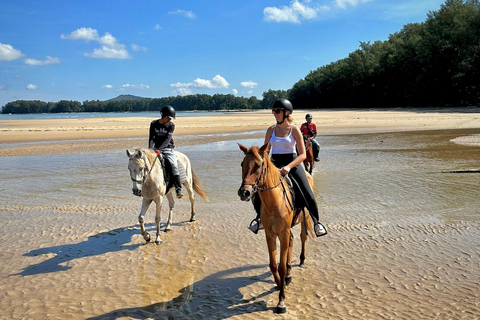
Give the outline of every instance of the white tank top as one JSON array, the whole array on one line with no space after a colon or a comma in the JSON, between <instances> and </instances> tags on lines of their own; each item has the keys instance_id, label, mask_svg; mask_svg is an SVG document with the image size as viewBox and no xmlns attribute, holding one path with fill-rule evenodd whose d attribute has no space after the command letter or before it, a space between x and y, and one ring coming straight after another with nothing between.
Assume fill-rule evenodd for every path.
<instances>
[{"instance_id":1,"label":"white tank top","mask_svg":"<svg viewBox=\"0 0 480 320\"><path fill-rule=\"evenodd\" d=\"M275 130L276 126L275 126L272 133L271 140L270 138L270 143L272 147L272 154L296 154L296 144L295 140L292 135L292 128L290 131L289 135L285 137L276 137L275 132Z\"/></svg>"}]
</instances>

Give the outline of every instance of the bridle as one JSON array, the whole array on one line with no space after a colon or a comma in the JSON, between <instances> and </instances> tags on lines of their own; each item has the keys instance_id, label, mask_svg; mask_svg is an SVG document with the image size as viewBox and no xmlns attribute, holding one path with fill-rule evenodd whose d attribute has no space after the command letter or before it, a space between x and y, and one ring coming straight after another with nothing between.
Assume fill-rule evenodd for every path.
<instances>
[{"instance_id":1,"label":"bridle","mask_svg":"<svg viewBox=\"0 0 480 320\"><path fill-rule=\"evenodd\" d=\"M150 167L150 169L147 167L149 167L149 163L147 158L145 154L143 154L141 159L144 161L145 166L143 170L144 173L143 174L142 180L138 180L131 177L131 180L142 185L145 183L146 179L153 169L155 163L160 156L158 155L155 159L153 163Z\"/></svg>"},{"instance_id":2,"label":"bridle","mask_svg":"<svg viewBox=\"0 0 480 320\"><path fill-rule=\"evenodd\" d=\"M262 157L262 164L260 169L261 171L260 175L258 178L255 183L243 183L241 184L241 188L244 186L252 186L252 197L255 193L273 189L277 187L282 183L285 178L284 174L277 184L273 186L269 187L260 187L260 186L262 179L265 180L264 177L266 173L267 171L268 173L268 162L266 166L265 165L266 160ZM262 183L265 184L265 181Z\"/></svg>"}]
</instances>

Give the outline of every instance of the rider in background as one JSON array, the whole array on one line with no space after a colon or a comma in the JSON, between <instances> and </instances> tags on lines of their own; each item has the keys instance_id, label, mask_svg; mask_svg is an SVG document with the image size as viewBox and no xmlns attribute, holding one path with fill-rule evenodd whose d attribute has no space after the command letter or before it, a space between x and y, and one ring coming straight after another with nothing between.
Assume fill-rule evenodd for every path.
<instances>
[{"instance_id":1,"label":"rider in background","mask_svg":"<svg viewBox=\"0 0 480 320\"><path fill-rule=\"evenodd\" d=\"M149 132L149 148L153 148L156 152L158 150L170 163L172 168L173 180L177 197L178 198L183 198L182 188L178 166L178 162L174 152L175 147L173 137L173 133L175 129L175 124L170 120L175 119L175 110L171 105L166 105L160 110L161 118L151 122Z\"/></svg>"},{"instance_id":2,"label":"rider in background","mask_svg":"<svg viewBox=\"0 0 480 320\"><path fill-rule=\"evenodd\" d=\"M310 114L306 114L305 118L306 122L301 125L300 130L304 136L308 138L312 143L313 153L314 159L317 163L319 160L319 153L320 147L318 143L315 139L317 135L317 130L316 125L312 122L313 118L314 117Z\"/></svg>"},{"instance_id":3,"label":"rider in background","mask_svg":"<svg viewBox=\"0 0 480 320\"><path fill-rule=\"evenodd\" d=\"M308 182L304 168L300 165L306 157L305 147L302 134L298 128L292 124L293 120L291 114L293 111L293 107L290 101L286 99L281 99L274 102L272 109L272 113L276 120L276 124L268 128L265 137L265 144L270 142L273 163L278 167L282 175L289 174L298 184L299 189L294 191L301 193L306 203L305 204L313 220L315 233L317 237L328 234L325 228L319 221L319 214L317 204L312 190ZM260 228L260 213L261 203L259 195L255 194L252 200L258 216L250 223L249 229L256 234ZM296 198L298 199L302 196L297 193Z\"/></svg>"}]
</instances>

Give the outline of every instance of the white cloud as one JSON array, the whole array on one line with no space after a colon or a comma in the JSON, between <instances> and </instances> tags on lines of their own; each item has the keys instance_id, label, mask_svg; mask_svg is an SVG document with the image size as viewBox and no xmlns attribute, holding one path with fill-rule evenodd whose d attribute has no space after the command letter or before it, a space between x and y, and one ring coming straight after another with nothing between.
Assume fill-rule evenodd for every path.
<instances>
[{"instance_id":1,"label":"white cloud","mask_svg":"<svg viewBox=\"0 0 480 320\"><path fill-rule=\"evenodd\" d=\"M131 47L133 51L138 51L147 52L148 50L148 48L146 47L139 46L135 44L132 44Z\"/></svg>"},{"instance_id":2,"label":"white cloud","mask_svg":"<svg viewBox=\"0 0 480 320\"><path fill-rule=\"evenodd\" d=\"M159 24L156 24L155 29L158 30L163 29Z\"/></svg>"},{"instance_id":3,"label":"white cloud","mask_svg":"<svg viewBox=\"0 0 480 320\"><path fill-rule=\"evenodd\" d=\"M125 45L118 42L117 39L107 32L102 36L100 37L97 30L92 28L80 28L66 35L62 34L60 38L64 39L77 40L94 41L98 42L101 46L100 48L96 48L92 53L84 53L85 56L95 58L120 59L131 59L130 53L126 50Z\"/></svg>"},{"instance_id":4,"label":"white cloud","mask_svg":"<svg viewBox=\"0 0 480 320\"><path fill-rule=\"evenodd\" d=\"M109 89L113 88L113 86L109 84L102 86L102 88L106 88Z\"/></svg>"},{"instance_id":5,"label":"white cloud","mask_svg":"<svg viewBox=\"0 0 480 320\"><path fill-rule=\"evenodd\" d=\"M328 8L324 6L316 8L307 5L311 1L304 1L303 3L297 0L293 0L290 4L290 6L274 7L268 7L264 8L264 20L267 21L278 22L299 23L303 20L308 20L317 18L317 12L321 10L327 10Z\"/></svg>"},{"instance_id":6,"label":"white cloud","mask_svg":"<svg viewBox=\"0 0 480 320\"><path fill-rule=\"evenodd\" d=\"M233 95L237 95L238 94L238 90L236 89L232 89L232 93Z\"/></svg>"},{"instance_id":7,"label":"white cloud","mask_svg":"<svg viewBox=\"0 0 480 320\"><path fill-rule=\"evenodd\" d=\"M125 88L142 89L148 89L150 88L149 85L140 84L138 85L129 84L125 84L121 86L123 87L121 88Z\"/></svg>"},{"instance_id":8,"label":"white cloud","mask_svg":"<svg viewBox=\"0 0 480 320\"><path fill-rule=\"evenodd\" d=\"M191 19L195 19L196 17L196 15L191 11L181 10L178 10L170 12L167 14L178 14L182 15L187 18Z\"/></svg>"},{"instance_id":9,"label":"white cloud","mask_svg":"<svg viewBox=\"0 0 480 320\"><path fill-rule=\"evenodd\" d=\"M177 90L173 90L172 93L172 95L178 95L183 96L192 94L192 91L190 89L186 88L178 88Z\"/></svg>"},{"instance_id":10,"label":"white cloud","mask_svg":"<svg viewBox=\"0 0 480 320\"><path fill-rule=\"evenodd\" d=\"M84 53L85 56L95 58L117 59L127 59L131 58L127 50L123 48L119 49L115 48L110 48L106 46L102 46L102 47L94 49L93 53Z\"/></svg>"},{"instance_id":11,"label":"white cloud","mask_svg":"<svg viewBox=\"0 0 480 320\"><path fill-rule=\"evenodd\" d=\"M349 5L354 6L358 4L358 3L362 3L371 1L373 0L336 0L337 5L341 8L344 9Z\"/></svg>"},{"instance_id":12,"label":"white cloud","mask_svg":"<svg viewBox=\"0 0 480 320\"><path fill-rule=\"evenodd\" d=\"M38 87L36 85L32 84L28 84L26 87L26 89L30 90L34 90Z\"/></svg>"},{"instance_id":13,"label":"white cloud","mask_svg":"<svg viewBox=\"0 0 480 320\"><path fill-rule=\"evenodd\" d=\"M247 88L253 88L257 87L258 83L251 81L244 81L240 83L241 86Z\"/></svg>"},{"instance_id":14,"label":"white cloud","mask_svg":"<svg viewBox=\"0 0 480 320\"><path fill-rule=\"evenodd\" d=\"M24 56L21 51L14 48L11 45L7 44L0 43L0 61L10 61L18 59Z\"/></svg>"},{"instance_id":15,"label":"white cloud","mask_svg":"<svg viewBox=\"0 0 480 320\"><path fill-rule=\"evenodd\" d=\"M198 78L193 81L194 82L188 83L182 83L178 82L174 84L170 84L171 87L178 88L204 88L211 89L224 88L228 88L229 84L227 80L221 76L217 75L211 80L202 79Z\"/></svg>"},{"instance_id":16,"label":"white cloud","mask_svg":"<svg viewBox=\"0 0 480 320\"><path fill-rule=\"evenodd\" d=\"M26 58L24 61L25 64L39 66L43 65L60 64L60 59L55 57L48 56L47 55L45 60L38 60L30 58Z\"/></svg>"}]
</instances>

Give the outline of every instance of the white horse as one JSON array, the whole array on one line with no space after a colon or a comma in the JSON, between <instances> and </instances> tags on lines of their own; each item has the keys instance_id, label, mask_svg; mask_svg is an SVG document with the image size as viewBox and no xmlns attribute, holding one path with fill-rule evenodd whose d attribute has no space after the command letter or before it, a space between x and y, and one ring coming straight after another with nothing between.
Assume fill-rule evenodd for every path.
<instances>
[{"instance_id":1,"label":"white horse","mask_svg":"<svg viewBox=\"0 0 480 320\"><path fill-rule=\"evenodd\" d=\"M155 219L156 225L156 238L155 243L159 244L162 242L160 238L160 216L163 197L167 195L170 209L165 231L171 230L173 216L174 202L174 188L167 190L161 161L155 152L151 149L136 148L134 152L126 151L129 160L128 167L133 185L132 191L134 195L143 197L141 210L138 218L141 228L141 233L145 241L149 242L151 238L149 233L145 231L144 221L146 212L153 200L156 205L156 215ZM190 222L195 221L195 211L194 206L195 192L204 199L208 201L207 195L203 189L200 182L194 173L191 167L190 161L185 154L175 151L176 157L185 170L186 178L183 185L187 191L191 205L191 215ZM165 159L165 162L169 160Z\"/></svg>"}]
</instances>

